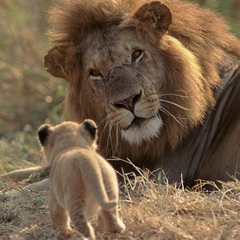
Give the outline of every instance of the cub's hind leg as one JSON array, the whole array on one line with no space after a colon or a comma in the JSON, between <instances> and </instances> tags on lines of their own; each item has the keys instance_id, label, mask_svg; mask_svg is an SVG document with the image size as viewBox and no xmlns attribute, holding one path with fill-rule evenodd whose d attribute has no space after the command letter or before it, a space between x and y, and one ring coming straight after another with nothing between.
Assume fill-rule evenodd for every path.
<instances>
[{"instance_id":1,"label":"cub's hind leg","mask_svg":"<svg viewBox=\"0 0 240 240\"><path fill-rule=\"evenodd\" d=\"M80 236L83 237L93 240L95 240L95 234L93 228L89 222L88 221L86 217L86 213L82 209L78 207L79 208L71 209L69 211L70 218L71 220L75 230L79 233L80 233Z\"/></svg>"},{"instance_id":2,"label":"cub's hind leg","mask_svg":"<svg viewBox=\"0 0 240 240\"><path fill-rule=\"evenodd\" d=\"M52 224L53 228L56 229L60 236L62 236L70 234L70 227L69 218L68 214L66 210L60 206L55 197L52 193L50 196L49 205L49 211Z\"/></svg>"},{"instance_id":3,"label":"cub's hind leg","mask_svg":"<svg viewBox=\"0 0 240 240\"><path fill-rule=\"evenodd\" d=\"M125 230L125 226L121 219L119 218L118 209L118 204L116 206L110 209L106 209L103 205L98 216L98 226L103 227L108 231L113 232L121 232ZM105 188L106 191L110 202L114 202L118 203L118 199L119 192L118 187L118 183L115 171L109 164L106 164L105 167L102 172L103 180Z\"/></svg>"},{"instance_id":4,"label":"cub's hind leg","mask_svg":"<svg viewBox=\"0 0 240 240\"><path fill-rule=\"evenodd\" d=\"M125 225L119 217L118 212L117 206L116 208L110 209L112 210L107 210L101 209L98 216L98 226L100 227L104 227L107 231L114 232L123 232L125 229Z\"/></svg>"}]
</instances>

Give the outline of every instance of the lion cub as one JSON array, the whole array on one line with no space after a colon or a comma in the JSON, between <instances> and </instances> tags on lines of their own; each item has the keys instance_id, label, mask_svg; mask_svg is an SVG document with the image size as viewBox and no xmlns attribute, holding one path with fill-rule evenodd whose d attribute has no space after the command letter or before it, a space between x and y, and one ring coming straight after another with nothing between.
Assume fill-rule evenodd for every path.
<instances>
[{"instance_id":1,"label":"lion cub","mask_svg":"<svg viewBox=\"0 0 240 240\"><path fill-rule=\"evenodd\" d=\"M96 152L97 127L94 121L90 120L86 120L80 124L72 122L64 122L54 127L50 125L42 125L39 130L38 135L45 157L49 162L51 167L50 178L50 194L49 209L53 227L59 231L63 235L70 231L69 216L75 229L80 233L80 235L91 239L95 239L94 231L88 220L93 214L98 212L98 224L100 224L107 230L113 232L122 232L125 228L124 223L119 219L117 206L118 200L118 184L115 171L109 163Z\"/></svg>"}]
</instances>

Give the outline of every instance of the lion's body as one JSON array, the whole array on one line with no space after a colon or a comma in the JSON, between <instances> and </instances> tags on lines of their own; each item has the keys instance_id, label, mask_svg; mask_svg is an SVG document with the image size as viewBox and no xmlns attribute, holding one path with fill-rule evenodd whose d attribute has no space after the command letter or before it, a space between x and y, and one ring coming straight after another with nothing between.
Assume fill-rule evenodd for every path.
<instances>
[{"instance_id":1,"label":"lion's body","mask_svg":"<svg viewBox=\"0 0 240 240\"><path fill-rule=\"evenodd\" d=\"M240 92L239 88L240 42L231 32L223 20L211 11L201 8L197 5L178 0L163 0L159 2L151 2L147 0L118 0L114 1L104 0L95 1L71 0L59 1L49 10L50 34L55 47L48 52L44 63L47 71L55 77L65 78L68 84L65 102L66 120L80 122L87 118L94 119L99 126L99 147L102 154L109 158L113 156L124 159L128 158L137 166L152 170L163 169L171 182L183 180L187 185L191 185L195 179L201 178L209 180L230 180L229 175L237 175L240 166L239 129ZM118 169L122 167L127 173L132 166L121 161L114 161L114 167Z\"/></svg>"},{"instance_id":2,"label":"lion's body","mask_svg":"<svg viewBox=\"0 0 240 240\"><path fill-rule=\"evenodd\" d=\"M201 9L196 5L176 0L165 0L161 2L139 1L88 1L87 6L81 1L71 1L61 2L50 10L50 34L57 47L53 48L45 58L45 66L52 75L65 78L69 85L66 97L66 118L78 122L86 118L93 118L100 126L100 152L107 157L115 156L124 159L129 158L136 166L148 168L152 171L160 168L164 170L171 182L183 180L189 186L199 177L209 180L228 180L229 176L237 173L240 160L240 152L237 139L240 124L238 111L232 112L234 108L238 110L239 74L232 78L233 73L239 67L240 51L240 41L232 35L223 20L208 10ZM130 165L114 161L114 166L118 169L130 170ZM82 14L84 18L79 19L77 14ZM223 102L230 95L227 103ZM229 143L233 148L227 149Z\"/></svg>"},{"instance_id":3,"label":"lion's body","mask_svg":"<svg viewBox=\"0 0 240 240\"><path fill-rule=\"evenodd\" d=\"M124 225L118 217L117 202L118 204L118 186L116 174L113 168L108 162L95 152L96 132L92 133L97 126L91 121L86 121L81 125L71 122L64 122L54 127L48 125L44 125L40 128L39 133L40 141L43 147L44 155L49 162L51 167L50 178L50 194L49 209L53 227L63 234L67 233L70 228L69 216L76 230L86 237L90 237L90 239L95 239L94 231L88 221L91 216L99 211L99 206L102 209L99 216L104 220L105 228L110 231L119 232L124 229Z\"/></svg>"}]
</instances>

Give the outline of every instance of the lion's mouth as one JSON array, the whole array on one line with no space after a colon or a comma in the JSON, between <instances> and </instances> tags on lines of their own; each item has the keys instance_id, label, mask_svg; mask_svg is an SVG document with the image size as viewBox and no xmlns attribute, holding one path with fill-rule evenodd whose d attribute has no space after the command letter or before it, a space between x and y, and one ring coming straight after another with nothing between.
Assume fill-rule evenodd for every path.
<instances>
[{"instance_id":1,"label":"lion's mouth","mask_svg":"<svg viewBox=\"0 0 240 240\"><path fill-rule=\"evenodd\" d=\"M162 125L162 120L160 116L154 116L150 118L141 118L135 117L131 124L126 128L121 128L121 134L123 138L124 139L131 144L141 144L143 140L144 141L147 141L158 136L161 130L163 123Z\"/></svg>"},{"instance_id":2,"label":"lion's mouth","mask_svg":"<svg viewBox=\"0 0 240 240\"><path fill-rule=\"evenodd\" d=\"M132 127L138 127L140 129L141 127L144 123L145 122L155 117L147 118L148 119L144 118L135 117L131 124L127 127L123 128L121 126L121 129L125 131Z\"/></svg>"}]
</instances>

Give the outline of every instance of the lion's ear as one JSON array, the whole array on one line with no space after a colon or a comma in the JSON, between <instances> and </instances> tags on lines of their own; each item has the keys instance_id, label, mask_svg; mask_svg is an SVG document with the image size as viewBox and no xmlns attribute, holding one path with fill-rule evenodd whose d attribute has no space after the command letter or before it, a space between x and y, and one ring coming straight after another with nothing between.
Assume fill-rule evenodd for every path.
<instances>
[{"instance_id":1,"label":"lion's ear","mask_svg":"<svg viewBox=\"0 0 240 240\"><path fill-rule=\"evenodd\" d=\"M64 78L66 79L67 77L65 69L65 62L67 54L68 48L68 46L57 46L55 47L54 47L50 50L48 52L44 57L44 66L47 72L54 76L55 77Z\"/></svg>"},{"instance_id":2,"label":"lion's ear","mask_svg":"<svg viewBox=\"0 0 240 240\"><path fill-rule=\"evenodd\" d=\"M170 10L166 5L161 3L162 2L154 1L153 2L147 3L141 6L135 13L130 20L129 22L129 20L124 24L122 25L133 27L143 32L144 36L147 33L151 32L156 34L160 37L167 31L172 21L172 15Z\"/></svg>"},{"instance_id":3,"label":"lion's ear","mask_svg":"<svg viewBox=\"0 0 240 240\"><path fill-rule=\"evenodd\" d=\"M168 29L168 28L172 21L172 15L170 10L166 5L161 3L162 2L155 1L153 2L147 3L140 7L134 15L135 18L139 21L144 23L150 26L150 25L157 30L158 30L162 33L165 33Z\"/></svg>"},{"instance_id":4,"label":"lion's ear","mask_svg":"<svg viewBox=\"0 0 240 240\"><path fill-rule=\"evenodd\" d=\"M39 128L38 135L39 140L42 146L45 146L47 142L49 135L53 132L53 128L52 126L48 124L45 124L43 125Z\"/></svg>"}]
</instances>

